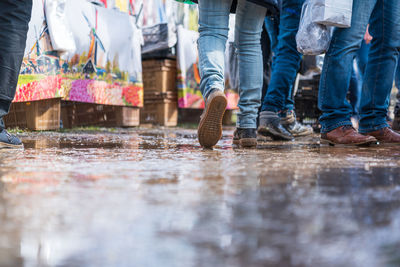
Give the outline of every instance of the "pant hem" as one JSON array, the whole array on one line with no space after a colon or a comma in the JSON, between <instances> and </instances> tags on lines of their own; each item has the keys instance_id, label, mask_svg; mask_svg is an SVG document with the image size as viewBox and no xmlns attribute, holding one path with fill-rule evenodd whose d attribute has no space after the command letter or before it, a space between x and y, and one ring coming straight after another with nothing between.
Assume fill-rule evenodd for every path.
<instances>
[{"instance_id":1,"label":"pant hem","mask_svg":"<svg viewBox=\"0 0 400 267\"><path fill-rule=\"evenodd\" d=\"M387 124L386 122L372 127L367 128L363 127L360 124L359 131L361 133L367 133L375 131L388 127L390 127L388 123Z\"/></svg>"},{"instance_id":2,"label":"pant hem","mask_svg":"<svg viewBox=\"0 0 400 267\"><path fill-rule=\"evenodd\" d=\"M352 122L347 120L346 121L342 121L329 126L324 126L323 124L321 131L321 133L327 133L339 127L347 125L352 125Z\"/></svg>"}]
</instances>

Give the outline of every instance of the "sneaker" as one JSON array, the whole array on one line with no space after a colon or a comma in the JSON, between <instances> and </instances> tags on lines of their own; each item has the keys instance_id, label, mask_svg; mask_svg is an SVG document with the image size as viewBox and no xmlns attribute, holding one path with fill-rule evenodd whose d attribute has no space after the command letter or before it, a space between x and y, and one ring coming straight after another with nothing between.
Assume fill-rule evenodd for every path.
<instances>
[{"instance_id":1,"label":"sneaker","mask_svg":"<svg viewBox=\"0 0 400 267\"><path fill-rule=\"evenodd\" d=\"M280 117L279 117L277 113L268 111L264 111L260 113L260 120L258 129L258 133L262 135L271 137L274 140L291 140L293 139L293 135L282 126Z\"/></svg>"},{"instance_id":2,"label":"sneaker","mask_svg":"<svg viewBox=\"0 0 400 267\"><path fill-rule=\"evenodd\" d=\"M246 129L238 128L237 128L234 133L233 140L233 144L235 145L239 145L243 147L256 147L257 145L257 130L255 129L250 129L244 128Z\"/></svg>"},{"instance_id":3,"label":"sneaker","mask_svg":"<svg viewBox=\"0 0 400 267\"><path fill-rule=\"evenodd\" d=\"M0 133L0 148L23 148L23 145L20 139L16 136L9 133L4 129L2 129Z\"/></svg>"},{"instance_id":4,"label":"sneaker","mask_svg":"<svg viewBox=\"0 0 400 267\"><path fill-rule=\"evenodd\" d=\"M338 145L345 146L367 146L379 143L375 137L367 135L363 135L359 133L350 125L345 125L337 128L329 132L321 134L321 144L328 144L332 146Z\"/></svg>"},{"instance_id":5,"label":"sneaker","mask_svg":"<svg viewBox=\"0 0 400 267\"><path fill-rule=\"evenodd\" d=\"M227 104L227 100L223 92L216 89L211 92L206 101L205 107L202 115L200 121L198 129L198 138L200 145L206 148L211 148L221 139L222 135L222 122L225 111Z\"/></svg>"},{"instance_id":6,"label":"sneaker","mask_svg":"<svg viewBox=\"0 0 400 267\"><path fill-rule=\"evenodd\" d=\"M289 111L291 112L287 112L286 116L281 118L281 125L289 132L295 137L305 136L313 134L313 130L312 127L304 125L297 121L296 117L293 111Z\"/></svg>"}]
</instances>

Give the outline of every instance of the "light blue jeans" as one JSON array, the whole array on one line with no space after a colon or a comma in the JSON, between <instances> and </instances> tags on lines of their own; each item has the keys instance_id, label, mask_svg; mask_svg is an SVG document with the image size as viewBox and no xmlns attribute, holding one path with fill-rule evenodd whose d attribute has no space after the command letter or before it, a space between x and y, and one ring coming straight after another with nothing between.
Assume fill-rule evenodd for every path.
<instances>
[{"instance_id":1,"label":"light blue jeans","mask_svg":"<svg viewBox=\"0 0 400 267\"><path fill-rule=\"evenodd\" d=\"M239 110L237 124L237 128L257 128L256 122L258 110L261 103L261 91L263 83L263 65L260 39L261 37L262 27L266 13L266 9L262 7L244 0L238 0L236 12L235 43L237 48L239 61L239 93L240 99L238 104ZM200 72L201 78L200 88L204 98L206 99L211 91L215 89L223 91L225 87L224 82L224 74L225 50L228 37L229 25L229 16L232 3L232 0L199 0L199 30L200 36L198 42Z\"/></svg>"}]
</instances>

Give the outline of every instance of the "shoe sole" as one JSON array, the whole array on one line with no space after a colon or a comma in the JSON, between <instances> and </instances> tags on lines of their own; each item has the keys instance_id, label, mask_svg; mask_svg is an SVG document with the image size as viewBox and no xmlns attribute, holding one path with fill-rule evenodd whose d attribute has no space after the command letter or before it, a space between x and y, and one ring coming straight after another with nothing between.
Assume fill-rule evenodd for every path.
<instances>
[{"instance_id":1,"label":"shoe sole","mask_svg":"<svg viewBox=\"0 0 400 267\"><path fill-rule=\"evenodd\" d=\"M252 148L257 147L257 139L255 138L244 138L240 139L240 145L245 148Z\"/></svg>"},{"instance_id":2,"label":"shoe sole","mask_svg":"<svg viewBox=\"0 0 400 267\"><path fill-rule=\"evenodd\" d=\"M346 144L336 143L329 140L324 139L320 139L320 145L326 145L340 147L353 147L357 146L361 147L366 146L366 147L374 145L378 145L380 143L376 141L361 142L359 143Z\"/></svg>"},{"instance_id":3,"label":"shoe sole","mask_svg":"<svg viewBox=\"0 0 400 267\"><path fill-rule=\"evenodd\" d=\"M201 146L208 148L210 148L217 144L217 142L221 139L222 135L222 122L225 111L227 104L227 98L223 95L215 95L210 101L205 112L204 116L200 122L198 129L198 139Z\"/></svg>"},{"instance_id":4,"label":"shoe sole","mask_svg":"<svg viewBox=\"0 0 400 267\"><path fill-rule=\"evenodd\" d=\"M0 142L0 149L19 149L24 148L24 145L23 144L19 145L16 145L5 143Z\"/></svg>"},{"instance_id":5,"label":"shoe sole","mask_svg":"<svg viewBox=\"0 0 400 267\"><path fill-rule=\"evenodd\" d=\"M294 134L293 133L291 134L295 137L301 137L311 135L315 132L311 131L305 131L305 132Z\"/></svg>"},{"instance_id":6,"label":"shoe sole","mask_svg":"<svg viewBox=\"0 0 400 267\"><path fill-rule=\"evenodd\" d=\"M270 132L267 128L263 127L260 126L258 129L258 133L262 135L267 137L271 137L274 140L286 141L290 141L294 139L293 138L289 138L281 135Z\"/></svg>"},{"instance_id":7,"label":"shoe sole","mask_svg":"<svg viewBox=\"0 0 400 267\"><path fill-rule=\"evenodd\" d=\"M245 138L238 140L234 140L232 141L233 145L240 146L244 148L252 148L257 147L258 142L257 139L253 138Z\"/></svg>"}]
</instances>

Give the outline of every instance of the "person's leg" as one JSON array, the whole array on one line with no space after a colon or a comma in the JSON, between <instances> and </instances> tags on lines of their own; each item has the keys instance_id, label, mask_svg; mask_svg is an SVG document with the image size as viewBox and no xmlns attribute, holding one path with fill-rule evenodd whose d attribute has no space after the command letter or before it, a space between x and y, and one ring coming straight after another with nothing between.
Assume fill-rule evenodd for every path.
<instances>
[{"instance_id":1,"label":"person's leg","mask_svg":"<svg viewBox=\"0 0 400 267\"><path fill-rule=\"evenodd\" d=\"M301 11L304 0L287 0L282 3L282 9L279 20L279 29L278 42L274 51L271 80L267 93L263 100L262 110L259 129L259 134L270 136L275 139L291 140L294 136L306 135L312 133L312 129L304 126L298 123L293 112L294 106L294 97L292 92L293 86L301 61L301 54L297 51L297 47L295 37L299 26Z\"/></svg>"},{"instance_id":2,"label":"person's leg","mask_svg":"<svg viewBox=\"0 0 400 267\"><path fill-rule=\"evenodd\" d=\"M200 89L204 98L206 99L210 92L215 89L224 91L224 73L225 51L229 28L229 17L232 0L221 0L217 1L211 0L199 0L199 35L198 44L200 74L201 76Z\"/></svg>"},{"instance_id":3,"label":"person's leg","mask_svg":"<svg viewBox=\"0 0 400 267\"><path fill-rule=\"evenodd\" d=\"M388 97L391 93L397 60L399 56L400 42L400 2L396 0L378 0L374 10L372 13L370 23L370 32L373 37L364 79L360 110L360 127L359 131L363 133L368 133L389 127L386 118L389 102Z\"/></svg>"},{"instance_id":4,"label":"person's leg","mask_svg":"<svg viewBox=\"0 0 400 267\"><path fill-rule=\"evenodd\" d=\"M30 20L32 5L32 0L4 0L0 2L0 140L1 146L20 147L22 144L17 137L9 135L4 129L3 117L8 114L12 101L14 98L20 70L25 48L28 28L28 24Z\"/></svg>"},{"instance_id":5,"label":"person's leg","mask_svg":"<svg viewBox=\"0 0 400 267\"><path fill-rule=\"evenodd\" d=\"M271 49L274 54L276 54L277 50L276 49L278 44L279 28L279 16L269 16L265 18L265 25L271 44Z\"/></svg>"},{"instance_id":6,"label":"person's leg","mask_svg":"<svg viewBox=\"0 0 400 267\"><path fill-rule=\"evenodd\" d=\"M229 16L232 0L221 0L217 1L211 0L199 0L199 36L198 43L200 75L201 75L200 89L203 95L206 105L198 127L198 135L199 143L204 147L212 147L218 142L222 135L222 121L227 102L224 92L224 73L225 51L229 28Z\"/></svg>"},{"instance_id":7,"label":"person's leg","mask_svg":"<svg viewBox=\"0 0 400 267\"><path fill-rule=\"evenodd\" d=\"M370 16L377 0L353 0L352 26L349 28L336 28L333 33L330 46L325 56L323 68L321 76L319 92L319 107L323 114L320 118L320 122L322 127L321 132L326 133L345 125L351 125L350 116L351 118L352 109L346 97L350 82L353 61L357 52L360 48L361 42L365 33Z\"/></svg>"},{"instance_id":8,"label":"person's leg","mask_svg":"<svg viewBox=\"0 0 400 267\"><path fill-rule=\"evenodd\" d=\"M261 49L261 33L264 20L267 10L246 0L239 0L236 13L235 42L238 50L239 60L239 101L238 105L239 109L237 125L238 128L250 128L255 129L257 126L256 121L258 108L261 101L261 91L263 80L263 65Z\"/></svg>"},{"instance_id":9,"label":"person's leg","mask_svg":"<svg viewBox=\"0 0 400 267\"><path fill-rule=\"evenodd\" d=\"M8 114L11 103L14 98L20 70L26 43L26 39L32 6L32 0L5 0L0 2L0 127L4 129L3 117Z\"/></svg>"},{"instance_id":10,"label":"person's leg","mask_svg":"<svg viewBox=\"0 0 400 267\"><path fill-rule=\"evenodd\" d=\"M280 112L284 110L287 99L291 97L291 92L301 61L301 55L297 50L295 37L298 30L302 6L305 0L288 0L282 2L282 10L280 15L279 26L278 44L276 50L273 60L272 73L270 85L262 106L262 111Z\"/></svg>"},{"instance_id":11,"label":"person's leg","mask_svg":"<svg viewBox=\"0 0 400 267\"><path fill-rule=\"evenodd\" d=\"M257 125L258 109L261 103L261 92L263 84L263 60L261 48L261 34L266 12L266 8L261 7L246 0L239 0L236 11L235 42L238 50L239 66L239 102L238 104L239 110L237 122L237 129L234 136L234 141L239 140L241 146L252 147L257 145L257 136L256 131Z\"/></svg>"}]
</instances>

